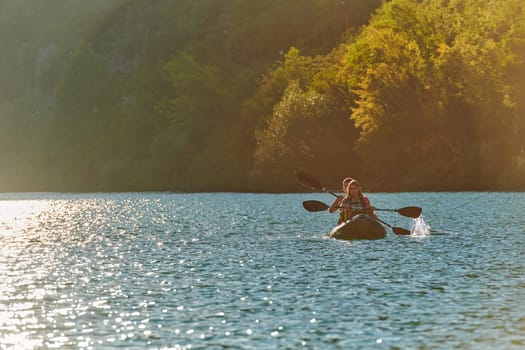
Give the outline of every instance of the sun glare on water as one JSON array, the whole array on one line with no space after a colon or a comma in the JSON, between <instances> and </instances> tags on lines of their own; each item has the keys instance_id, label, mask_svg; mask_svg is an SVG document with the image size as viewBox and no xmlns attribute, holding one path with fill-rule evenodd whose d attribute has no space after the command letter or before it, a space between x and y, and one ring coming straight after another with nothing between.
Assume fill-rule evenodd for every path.
<instances>
[{"instance_id":1,"label":"sun glare on water","mask_svg":"<svg viewBox=\"0 0 525 350\"><path fill-rule=\"evenodd\" d=\"M30 274L18 271L20 267L31 265L30 256L27 251L38 238L40 219L44 213L52 209L48 201L38 200L0 200L0 275L2 279L0 286L0 345L15 349L34 349L44 345L43 339L33 336L39 326L36 315L39 307L38 301L42 299L45 293L45 288L39 285L38 280L43 271L35 269Z\"/></svg>"},{"instance_id":2,"label":"sun glare on water","mask_svg":"<svg viewBox=\"0 0 525 350\"><path fill-rule=\"evenodd\" d=\"M4 237L13 235L17 233L27 232L27 230L38 225L38 219L40 215L51 207L48 201L36 200L17 200L13 201L0 201L0 234Z\"/></svg>"},{"instance_id":3,"label":"sun glare on water","mask_svg":"<svg viewBox=\"0 0 525 350\"><path fill-rule=\"evenodd\" d=\"M39 194L17 195L23 199L14 199L8 194L3 194L0 198L0 322L0 349L70 348L74 344L81 348L87 347L92 341L89 334L95 332L90 322L79 316L95 313L107 308L106 299L90 300L87 287L80 286L91 282L90 277L105 278L113 272L96 265L94 261L105 254L98 244L102 242L109 244L111 248L118 249L118 245L111 241L105 242L105 236L94 232L106 232L114 229L112 217L121 214L114 212L114 201L101 201L96 198L80 198L73 196L52 195L52 199L42 199ZM82 327L82 334L73 338L70 334L77 334ZM94 265L100 274L91 273ZM100 288L97 283L94 288Z\"/></svg>"}]
</instances>

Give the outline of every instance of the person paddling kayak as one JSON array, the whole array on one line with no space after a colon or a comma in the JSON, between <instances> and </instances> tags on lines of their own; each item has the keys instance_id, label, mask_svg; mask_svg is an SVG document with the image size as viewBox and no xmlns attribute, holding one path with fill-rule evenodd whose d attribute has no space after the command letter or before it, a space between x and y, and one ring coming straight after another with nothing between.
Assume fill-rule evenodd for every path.
<instances>
[{"instance_id":1,"label":"person paddling kayak","mask_svg":"<svg viewBox=\"0 0 525 350\"><path fill-rule=\"evenodd\" d=\"M375 208L371 205L369 198L362 193L361 186L357 180L350 178L345 178L343 181L343 188L346 196L339 196L332 204L329 209L329 212L332 213L339 209L339 218L338 223L341 223L352 218L354 216L361 213L367 214L376 219L374 212L373 212Z\"/></svg>"},{"instance_id":2,"label":"person paddling kayak","mask_svg":"<svg viewBox=\"0 0 525 350\"><path fill-rule=\"evenodd\" d=\"M353 179L349 177L348 177L343 180L342 185L343 192L345 193L345 196L338 196L331 205L328 209L330 213L334 213L335 211L339 210L339 218L338 223L344 222L343 217L342 199L345 198L347 193L347 186Z\"/></svg>"}]
</instances>

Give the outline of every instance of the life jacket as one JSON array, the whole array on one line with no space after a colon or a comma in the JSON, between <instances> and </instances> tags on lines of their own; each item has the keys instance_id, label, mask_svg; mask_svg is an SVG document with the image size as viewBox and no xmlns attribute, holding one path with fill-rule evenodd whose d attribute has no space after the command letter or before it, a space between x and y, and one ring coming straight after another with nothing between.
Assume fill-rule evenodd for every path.
<instances>
[{"instance_id":1,"label":"life jacket","mask_svg":"<svg viewBox=\"0 0 525 350\"><path fill-rule=\"evenodd\" d=\"M342 205L349 205L350 211L345 208L340 209L339 214L339 223L345 222L350 219L354 216L360 213L366 213L366 209L368 206L365 200L365 197L361 194L358 200L343 199Z\"/></svg>"}]
</instances>

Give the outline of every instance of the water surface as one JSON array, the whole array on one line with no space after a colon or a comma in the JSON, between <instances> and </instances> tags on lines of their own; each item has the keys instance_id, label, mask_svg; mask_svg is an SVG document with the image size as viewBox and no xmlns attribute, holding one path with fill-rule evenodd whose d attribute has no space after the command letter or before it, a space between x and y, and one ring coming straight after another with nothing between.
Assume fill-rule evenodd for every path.
<instances>
[{"instance_id":1,"label":"water surface","mask_svg":"<svg viewBox=\"0 0 525 350\"><path fill-rule=\"evenodd\" d=\"M337 241L323 238L337 219L334 214L305 212L300 205L303 200L314 199L330 202L330 196L319 194L182 194L160 193L84 194L32 193L0 195L0 348L30 349L47 348L204 349L352 349L373 348L396 349L517 349L525 347L525 193L375 193L368 195L376 207L395 208L412 205L421 206L425 222L430 225L432 234L426 237L397 236L389 229L386 239L378 241ZM395 226L411 228L412 220L391 212L377 212L383 220Z\"/></svg>"}]
</instances>

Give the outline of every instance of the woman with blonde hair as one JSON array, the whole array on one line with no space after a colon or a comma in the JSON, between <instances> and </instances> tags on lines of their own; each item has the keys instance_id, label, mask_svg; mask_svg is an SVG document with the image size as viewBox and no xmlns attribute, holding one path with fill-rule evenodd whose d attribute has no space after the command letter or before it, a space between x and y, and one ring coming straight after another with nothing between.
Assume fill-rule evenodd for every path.
<instances>
[{"instance_id":1,"label":"woman with blonde hair","mask_svg":"<svg viewBox=\"0 0 525 350\"><path fill-rule=\"evenodd\" d=\"M329 209L329 212L332 213L339 209L339 217L338 224L351 219L354 216L361 213L367 214L376 219L374 212L374 208L371 204L369 198L362 193L362 189L360 184L357 180L350 178L345 178L343 181L343 185L345 196L343 197L339 196L332 204Z\"/></svg>"}]
</instances>

